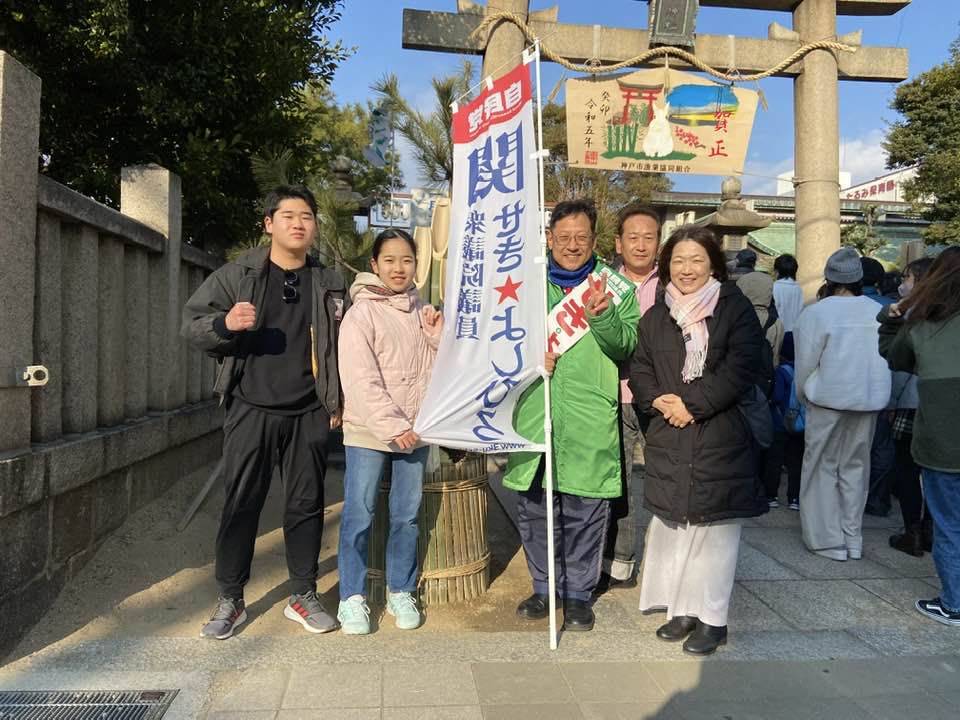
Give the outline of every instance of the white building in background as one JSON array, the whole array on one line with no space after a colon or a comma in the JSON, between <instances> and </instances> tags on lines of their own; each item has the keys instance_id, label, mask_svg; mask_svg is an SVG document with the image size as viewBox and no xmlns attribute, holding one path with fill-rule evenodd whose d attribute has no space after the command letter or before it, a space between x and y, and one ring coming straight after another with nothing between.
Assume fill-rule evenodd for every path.
<instances>
[{"instance_id":1,"label":"white building in background","mask_svg":"<svg viewBox=\"0 0 960 720\"><path fill-rule=\"evenodd\" d=\"M916 166L892 172L878 177L871 180L851 187L847 187L841 191L841 198L847 200L858 200L906 202L903 190L903 182L916 176L917 170Z\"/></svg>"},{"instance_id":2,"label":"white building in background","mask_svg":"<svg viewBox=\"0 0 960 720\"><path fill-rule=\"evenodd\" d=\"M777 176L777 196L792 196L795 194L793 185L794 171L790 171L782 173ZM845 188L849 187L852 181L851 173L846 171L840 171L838 178L840 188Z\"/></svg>"}]
</instances>

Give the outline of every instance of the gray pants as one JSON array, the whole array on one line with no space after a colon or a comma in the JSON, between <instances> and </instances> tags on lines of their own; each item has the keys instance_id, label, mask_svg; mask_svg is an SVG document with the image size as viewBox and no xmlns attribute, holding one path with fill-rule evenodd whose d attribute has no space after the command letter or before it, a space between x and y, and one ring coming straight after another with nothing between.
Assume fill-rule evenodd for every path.
<instances>
[{"instance_id":1,"label":"gray pants","mask_svg":"<svg viewBox=\"0 0 960 720\"><path fill-rule=\"evenodd\" d=\"M876 412L839 411L808 404L806 410L805 449L802 468L800 498L800 511L803 539L808 548L815 551L831 551L844 555L848 552L858 558L862 548L862 519L869 486L871 448L877 416Z\"/></svg>"},{"instance_id":2,"label":"gray pants","mask_svg":"<svg viewBox=\"0 0 960 720\"><path fill-rule=\"evenodd\" d=\"M622 442L623 492L620 498L612 501L611 516L604 555L603 571L616 580L625 580L633 577L636 571L637 560L642 554L643 535L639 530L636 521L636 508L642 503L644 467L639 465L636 483L633 479L634 465L633 460L634 452L637 445L644 446L644 439L634 407L630 404L621 404L621 421L620 425Z\"/></svg>"}]
</instances>

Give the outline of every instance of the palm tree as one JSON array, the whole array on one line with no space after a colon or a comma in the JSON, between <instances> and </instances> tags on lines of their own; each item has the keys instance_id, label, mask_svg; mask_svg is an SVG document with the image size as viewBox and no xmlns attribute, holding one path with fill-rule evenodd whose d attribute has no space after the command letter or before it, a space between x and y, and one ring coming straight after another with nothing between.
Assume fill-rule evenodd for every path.
<instances>
[{"instance_id":1,"label":"palm tree","mask_svg":"<svg viewBox=\"0 0 960 720\"><path fill-rule=\"evenodd\" d=\"M397 118L397 131L412 147L415 160L427 185L433 190L448 190L453 176L453 146L451 131L453 110L451 106L455 101L462 103L468 101L474 74L474 64L464 59L458 72L448 76L433 78L432 84L436 97L436 105L430 113L424 113L414 108L401 96L397 76L391 73L375 83L371 88L385 100L389 109Z\"/></svg>"}]
</instances>

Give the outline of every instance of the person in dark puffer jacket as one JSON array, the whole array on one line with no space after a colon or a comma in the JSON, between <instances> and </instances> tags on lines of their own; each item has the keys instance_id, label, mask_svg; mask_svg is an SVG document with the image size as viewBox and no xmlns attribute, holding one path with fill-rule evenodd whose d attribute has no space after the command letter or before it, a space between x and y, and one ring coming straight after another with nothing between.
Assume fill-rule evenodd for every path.
<instances>
[{"instance_id":1,"label":"person in dark puffer jacket","mask_svg":"<svg viewBox=\"0 0 960 720\"><path fill-rule=\"evenodd\" d=\"M665 302L655 305L641 320L638 344L631 364L630 383L637 412L651 416L646 449L645 505L655 514L648 531L640 603L641 610L666 609L669 621L657 630L658 638L675 641L687 638L682 649L693 654L708 654L727 641L726 624L740 541L741 519L760 515L767 511L766 497L758 477L751 431L737 404L755 383L763 338L760 324L750 301L727 276L722 252L712 232L704 228L686 225L674 232L665 244L659 261L661 280L666 286Z\"/></svg>"}]
</instances>

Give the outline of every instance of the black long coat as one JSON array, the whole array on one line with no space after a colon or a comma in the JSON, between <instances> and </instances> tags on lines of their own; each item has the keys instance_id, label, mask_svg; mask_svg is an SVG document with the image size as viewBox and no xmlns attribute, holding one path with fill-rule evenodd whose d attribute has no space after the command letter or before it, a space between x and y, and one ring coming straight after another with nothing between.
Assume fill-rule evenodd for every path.
<instances>
[{"instance_id":1,"label":"black long coat","mask_svg":"<svg viewBox=\"0 0 960 720\"><path fill-rule=\"evenodd\" d=\"M681 373L686 354L680 330L663 302L655 305L640 320L638 343L631 363L629 383L637 411L651 417L646 434L644 495L646 506L661 519L682 523L703 524L724 519L758 516L769 509L758 475L757 461L749 428L736 404L754 382L761 361L760 348L764 339L759 321L751 303L733 282L723 283L714 315L706 321L709 333L708 350L703 376L690 383L683 383ZM658 396L670 393L678 395L696 421L682 429L671 427L651 404Z\"/></svg>"}]
</instances>

